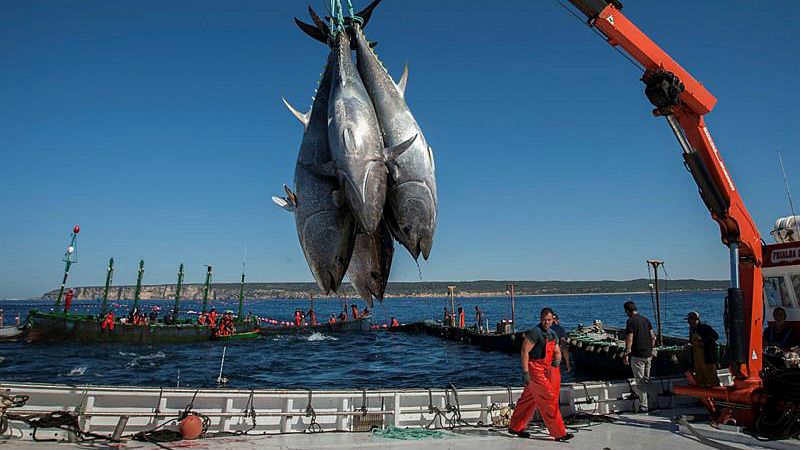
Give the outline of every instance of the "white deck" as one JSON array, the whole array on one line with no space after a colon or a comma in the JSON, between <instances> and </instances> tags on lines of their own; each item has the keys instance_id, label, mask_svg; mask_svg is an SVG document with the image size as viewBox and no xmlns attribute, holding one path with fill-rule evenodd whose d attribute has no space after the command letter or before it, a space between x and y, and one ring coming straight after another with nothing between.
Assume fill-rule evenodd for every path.
<instances>
[{"instance_id":1,"label":"white deck","mask_svg":"<svg viewBox=\"0 0 800 450\"><path fill-rule=\"evenodd\" d=\"M355 448L391 450L421 449L434 448L441 450L447 449L470 450L530 449L534 448L553 449L600 450L606 448L615 450L626 449L669 450L682 449L690 450L711 449L690 434L679 432L678 427L670 422L669 417L623 414L616 423L593 424L573 431L577 436L567 444L555 442L543 437L524 439L508 437L505 433L479 429L464 428L450 432L442 439L428 439L409 441L380 438L368 433L333 433L230 437L162 444L169 448L182 448L218 450L321 449L346 449ZM45 443L34 443L27 440L8 444L21 450L64 450L74 448L121 448L117 445L97 443L89 445ZM761 443L752 439L747 443L738 443L727 440L717 442L735 449L771 448L776 449L798 449L800 445L795 442ZM129 449L159 449L164 447L138 442L126 442L122 447ZM702 432L707 432L709 427L701 427Z\"/></svg>"}]
</instances>

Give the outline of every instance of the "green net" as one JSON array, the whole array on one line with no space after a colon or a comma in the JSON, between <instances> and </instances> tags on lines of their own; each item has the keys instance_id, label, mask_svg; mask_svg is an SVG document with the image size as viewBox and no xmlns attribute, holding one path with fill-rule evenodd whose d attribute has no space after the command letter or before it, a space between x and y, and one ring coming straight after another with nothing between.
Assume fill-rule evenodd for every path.
<instances>
[{"instance_id":1,"label":"green net","mask_svg":"<svg viewBox=\"0 0 800 450\"><path fill-rule=\"evenodd\" d=\"M419 440L429 438L440 439L446 436L445 432L416 428L402 428L391 426L384 429L373 429L373 436L384 438L406 440Z\"/></svg>"}]
</instances>

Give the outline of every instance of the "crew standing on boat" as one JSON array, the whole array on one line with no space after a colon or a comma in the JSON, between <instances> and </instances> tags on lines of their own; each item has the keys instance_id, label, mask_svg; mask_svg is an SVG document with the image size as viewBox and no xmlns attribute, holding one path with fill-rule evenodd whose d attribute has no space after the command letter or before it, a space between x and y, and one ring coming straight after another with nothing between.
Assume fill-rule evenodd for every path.
<instances>
[{"instance_id":1,"label":"crew standing on boat","mask_svg":"<svg viewBox=\"0 0 800 450\"><path fill-rule=\"evenodd\" d=\"M568 337L566 331L560 324L560 320L558 315L554 313L554 323L552 327L553 330L556 334L559 340L559 345L562 355L562 365L564 366L566 373L571 373L571 365L569 355L569 346Z\"/></svg>"},{"instance_id":2,"label":"crew standing on boat","mask_svg":"<svg viewBox=\"0 0 800 450\"><path fill-rule=\"evenodd\" d=\"M640 400L640 412L648 412L648 401L647 386L650 376L653 349L656 339L651 323L647 318L639 314L635 302L629 301L624 303L624 311L629 318L626 324L626 331L625 350L623 358L623 364L631 366L635 381L633 389Z\"/></svg>"},{"instance_id":3,"label":"crew standing on boat","mask_svg":"<svg viewBox=\"0 0 800 450\"><path fill-rule=\"evenodd\" d=\"M465 326L465 313L461 305L459 305L457 309L458 309L458 327L463 329Z\"/></svg>"},{"instance_id":4,"label":"crew standing on boat","mask_svg":"<svg viewBox=\"0 0 800 450\"><path fill-rule=\"evenodd\" d=\"M797 345L797 341L793 335L793 330L785 325L786 317L786 310L782 307L776 307L773 312L774 323L770 323L763 333L763 347L777 347L783 350L786 350Z\"/></svg>"},{"instance_id":5,"label":"crew standing on boat","mask_svg":"<svg viewBox=\"0 0 800 450\"><path fill-rule=\"evenodd\" d=\"M335 313L331 313L331 317L329 318L328 323L332 325L336 324L337 320L336 319Z\"/></svg>"},{"instance_id":6,"label":"crew standing on boat","mask_svg":"<svg viewBox=\"0 0 800 450\"><path fill-rule=\"evenodd\" d=\"M449 326L450 324L450 316L449 311L447 307L445 307L444 310L443 319L445 326Z\"/></svg>"},{"instance_id":7,"label":"crew standing on boat","mask_svg":"<svg viewBox=\"0 0 800 450\"><path fill-rule=\"evenodd\" d=\"M702 387L713 387L721 385L718 377L716 364L717 362L717 341L719 337L718 333L709 325L701 322L700 317L698 312L692 311L687 314L686 319L690 327L690 341L692 349L692 357L694 373L693 377L696 384Z\"/></svg>"},{"instance_id":8,"label":"crew standing on boat","mask_svg":"<svg viewBox=\"0 0 800 450\"><path fill-rule=\"evenodd\" d=\"M72 288L69 288L66 293L65 298L65 307L64 312L68 314L71 307L71 304L74 296L74 292Z\"/></svg>"},{"instance_id":9,"label":"crew standing on boat","mask_svg":"<svg viewBox=\"0 0 800 450\"><path fill-rule=\"evenodd\" d=\"M396 317L391 317L390 326L390 328L398 328L400 325Z\"/></svg>"},{"instance_id":10,"label":"crew standing on boat","mask_svg":"<svg viewBox=\"0 0 800 450\"><path fill-rule=\"evenodd\" d=\"M480 306L475 306L475 314L476 326L478 330L482 335L484 331L484 325L483 311L478 307Z\"/></svg>"},{"instance_id":11,"label":"crew standing on boat","mask_svg":"<svg viewBox=\"0 0 800 450\"><path fill-rule=\"evenodd\" d=\"M215 308L211 308L211 309L208 315L208 323L209 325L212 329L216 327L218 315Z\"/></svg>"},{"instance_id":12,"label":"crew standing on boat","mask_svg":"<svg viewBox=\"0 0 800 450\"><path fill-rule=\"evenodd\" d=\"M358 311L357 306L354 302L352 305L351 303L351 309L353 320L357 320L359 315Z\"/></svg>"},{"instance_id":13,"label":"crew standing on boat","mask_svg":"<svg viewBox=\"0 0 800 450\"><path fill-rule=\"evenodd\" d=\"M102 323L101 324L101 330L106 330L107 328L110 332L114 330L114 312L109 310L106 315Z\"/></svg>"},{"instance_id":14,"label":"crew standing on boat","mask_svg":"<svg viewBox=\"0 0 800 450\"><path fill-rule=\"evenodd\" d=\"M370 313L368 307L365 306L365 307L360 314L359 318L365 318L369 317Z\"/></svg>"},{"instance_id":15,"label":"crew standing on boat","mask_svg":"<svg viewBox=\"0 0 800 450\"><path fill-rule=\"evenodd\" d=\"M526 429L537 407L551 437L559 441L566 441L575 436L566 431L560 411L557 397L553 391L552 377L560 362L561 356L557 338L551 329L553 321L553 310L546 307L541 310L539 324L527 332L523 341L520 355L523 377L524 390L515 407L508 430L511 434L526 438L530 437L530 433Z\"/></svg>"},{"instance_id":16,"label":"crew standing on boat","mask_svg":"<svg viewBox=\"0 0 800 450\"><path fill-rule=\"evenodd\" d=\"M311 326L315 326L318 325L317 321L316 314L313 309L309 309L306 315L309 319Z\"/></svg>"}]
</instances>

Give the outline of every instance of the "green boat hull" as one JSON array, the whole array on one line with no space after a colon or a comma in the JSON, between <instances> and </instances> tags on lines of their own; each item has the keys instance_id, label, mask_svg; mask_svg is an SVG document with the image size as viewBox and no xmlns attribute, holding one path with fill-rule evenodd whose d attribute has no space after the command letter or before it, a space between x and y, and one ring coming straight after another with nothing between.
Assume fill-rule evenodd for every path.
<instances>
[{"instance_id":1,"label":"green boat hull","mask_svg":"<svg viewBox=\"0 0 800 450\"><path fill-rule=\"evenodd\" d=\"M25 338L27 342L73 341L88 342L107 342L137 344L173 344L210 341L212 336L211 330L207 326L194 324L186 324L166 325L162 324L138 325L116 323L113 330L102 330L100 321L86 316L81 316L47 313L31 311L29 318L29 326Z\"/></svg>"},{"instance_id":2,"label":"green boat hull","mask_svg":"<svg viewBox=\"0 0 800 450\"><path fill-rule=\"evenodd\" d=\"M231 334L233 335L219 336L215 335L210 339L217 341L232 341L254 339L259 338L261 335L260 330L254 330L252 331L244 332Z\"/></svg>"}]
</instances>

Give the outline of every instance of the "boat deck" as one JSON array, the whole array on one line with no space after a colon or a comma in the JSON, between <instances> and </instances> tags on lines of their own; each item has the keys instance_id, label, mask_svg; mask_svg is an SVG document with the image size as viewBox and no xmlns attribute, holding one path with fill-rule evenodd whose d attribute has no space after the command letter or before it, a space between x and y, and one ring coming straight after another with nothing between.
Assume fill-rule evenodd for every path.
<instances>
[{"instance_id":1,"label":"boat deck","mask_svg":"<svg viewBox=\"0 0 800 450\"><path fill-rule=\"evenodd\" d=\"M512 438L505 433L484 428L471 428L467 427L445 432L442 438L428 438L417 440L402 440L378 437L368 433L341 433L329 432L314 434L290 434L263 436L248 436L226 437L202 440L155 444L127 441L123 447L127 449L183 448L223 450L232 449L345 449L353 448L408 449L436 448L440 449L481 450L488 448L519 449L540 448L605 449L646 449L650 450L699 449L711 448L686 429L672 423L671 418L677 414L701 413L701 409L691 410L668 410L650 415L628 414L614 415L616 422L582 424L573 429L576 437L567 444L554 442L542 434L534 433L531 439ZM719 437L726 433L704 425L697 425L696 430L703 435L716 437L714 442L730 449L767 448L779 450L800 448L798 441L782 441L762 442L745 435ZM20 450L51 450L77 448L120 448L118 444L91 443L77 444L19 441L7 443ZM532 432L541 430L534 425Z\"/></svg>"}]
</instances>

